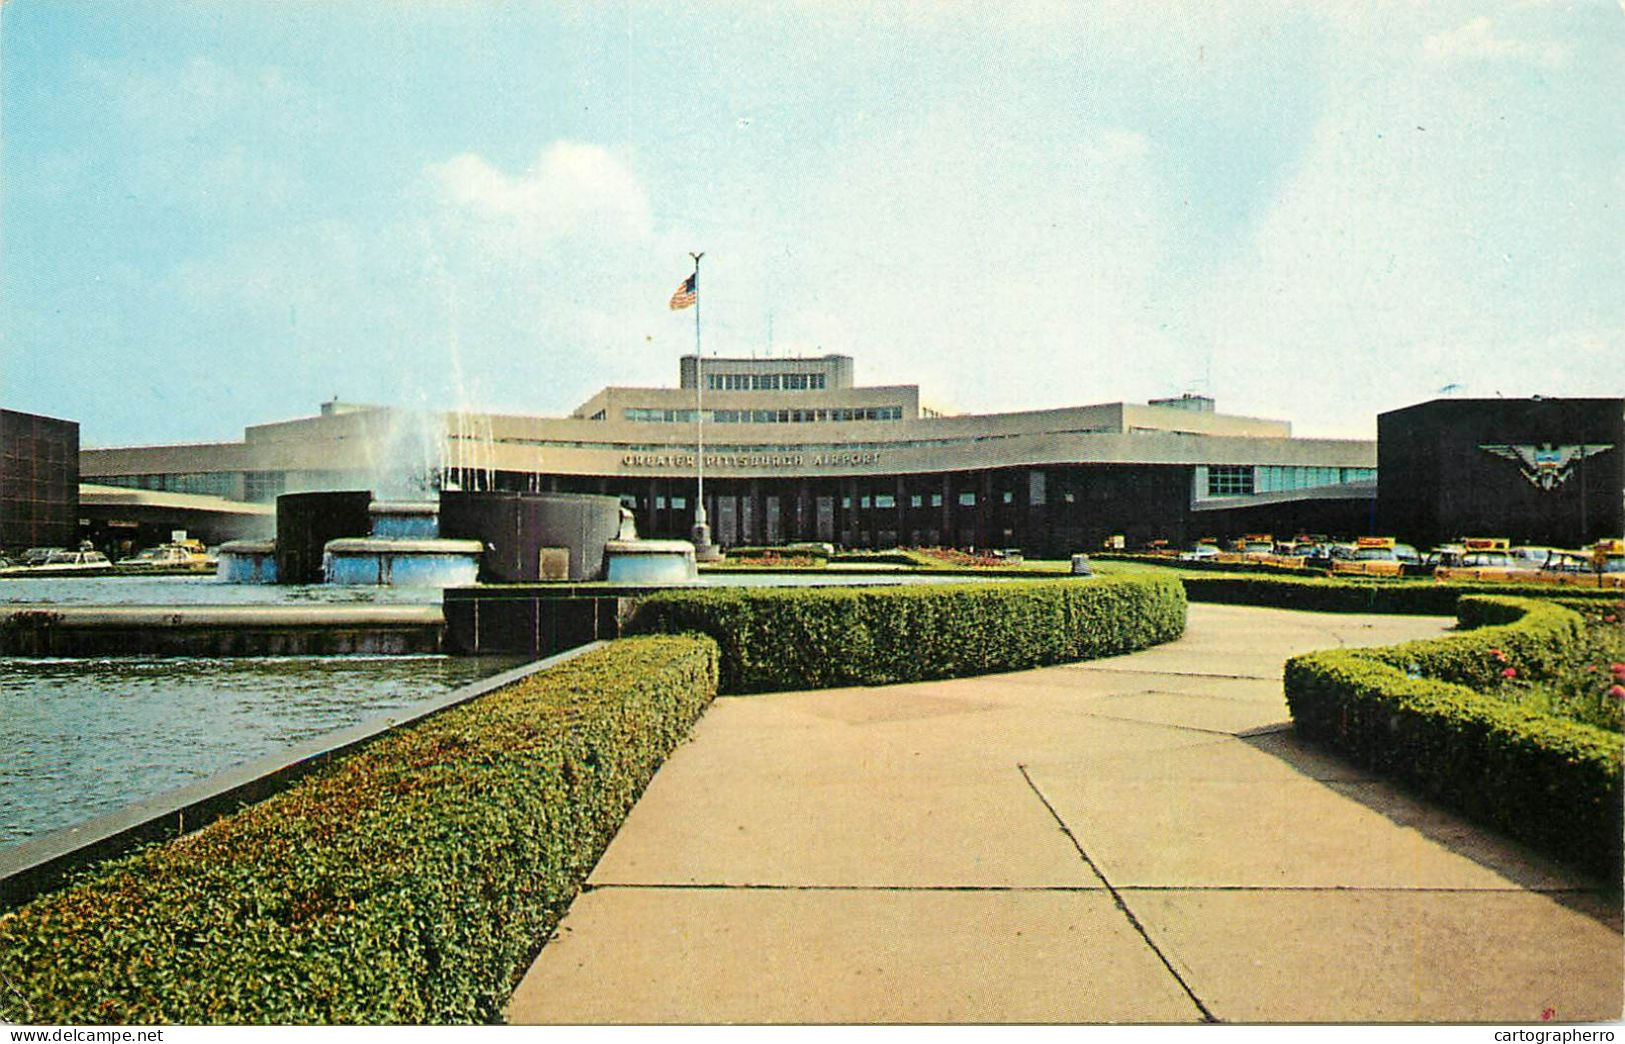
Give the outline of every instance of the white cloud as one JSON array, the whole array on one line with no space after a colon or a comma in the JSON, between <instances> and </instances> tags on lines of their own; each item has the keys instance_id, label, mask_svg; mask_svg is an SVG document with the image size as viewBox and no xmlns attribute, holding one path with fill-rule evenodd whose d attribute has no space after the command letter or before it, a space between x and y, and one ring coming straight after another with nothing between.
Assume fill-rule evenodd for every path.
<instances>
[{"instance_id":1,"label":"white cloud","mask_svg":"<svg viewBox=\"0 0 1625 1044\"><path fill-rule=\"evenodd\" d=\"M505 173L477 154L467 153L428 168L426 173L449 209L487 225L510 245L541 249L566 236L581 233L605 233L636 240L652 233L648 194L634 173L611 152L597 145L558 141L543 149L533 167L516 176Z\"/></svg>"},{"instance_id":2,"label":"white cloud","mask_svg":"<svg viewBox=\"0 0 1625 1044\"><path fill-rule=\"evenodd\" d=\"M1424 52L1430 60L1441 62L1461 61L1518 62L1549 68L1562 67L1569 59L1569 49L1561 44L1544 41L1521 40L1499 34L1489 17L1477 17L1452 30L1428 36L1424 44Z\"/></svg>"}]
</instances>

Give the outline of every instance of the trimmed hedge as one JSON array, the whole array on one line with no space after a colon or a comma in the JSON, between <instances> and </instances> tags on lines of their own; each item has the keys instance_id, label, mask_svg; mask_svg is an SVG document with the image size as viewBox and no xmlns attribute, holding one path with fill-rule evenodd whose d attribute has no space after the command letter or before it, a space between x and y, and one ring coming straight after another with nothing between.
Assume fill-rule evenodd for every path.
<instances>
[{"instance_id":1,"label":"trimmed hedge","mask_svg":"<svg viewBox=\"0 0 1625 1044\"><path fill-rule=\"evenodd\" d=\"M653 637L616 643L383 738L284 792L188 836L99 867L66 888L0 917L0 1019L40 1023L450 1023L495 1021L535 951L550 932L654 771L715 694L717 653L713 643L692 637Z\"/></svg>"},{"instance_id":2,"label":"trimmed hedge","mask_svg":"<svg viewBox=\"0 0 1625 1044\"><path fill-rule=\"evenodd\" d=\"M630 625L635 631L700 631L714 638L722 650L720 691L731 694L882 684L1008 671L1129 652L1178 637L1184 630L1186 604L1182 587L1174 577L1127 577L854 588L729 588L662 592L638 603Z\"/></svg>"},{"instance_id":3,"label":"trimmed hedge","mask_svg":"<svg viewBox=\"0 0 1625 1044\"><path fill-rule=\"evenodd\" d=\"M1308 739L1334 748L1358 764L1409 783L1429 797L1570 862L1616 880L1620 871L1625 802L1622 798L1622 741L1619 734L1503 701L1471 688L1493 685L1504 665L1491 652L1498 649L1528 677L1548 674L1561 658L1563 645L1578 639L1582 624L1576 613L1542 600L1479 596L1460 599L1459 619L1469 632L1382 648L1316 652L1289 659L1285 669L1285 692L1297 730Z\"/></svg>"},{"instance_id":4,"label":"trimmed hedge","mask_svg":"<svg viewBox=\"0 0 1625 1044\"><path fill-rule=\"evenodd\" d=\"M1202 602L1264 606L1312 611L1436 615L1454 615L1458 598L1469 595L1509 596L1566 602L1603 602L1620 600L1621 592L1550 585L1533 587L1525 585L1448 583L1425 579L1366 580L1250 575L1187 576L1182 577L1189 600Z\"/></svg>"}]
</instances>

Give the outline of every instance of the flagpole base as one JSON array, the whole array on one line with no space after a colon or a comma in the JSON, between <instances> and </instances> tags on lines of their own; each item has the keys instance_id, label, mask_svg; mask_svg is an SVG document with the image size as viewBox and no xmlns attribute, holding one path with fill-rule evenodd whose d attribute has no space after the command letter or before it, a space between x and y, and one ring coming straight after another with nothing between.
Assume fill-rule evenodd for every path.
<instances>
[{"instance_id":1,"label":"flagpole base","mask_svg":"<svg viewBox=\"0 0 1625 1044\"><path fill-rule=\"evenodd\" d=\"M702 521L693 526L691 533L691 541L695 548L695 558L697 562L718 562L724 560L724 555L716 545L711 542L709 526Z\"/></svg>"}]
</instances>

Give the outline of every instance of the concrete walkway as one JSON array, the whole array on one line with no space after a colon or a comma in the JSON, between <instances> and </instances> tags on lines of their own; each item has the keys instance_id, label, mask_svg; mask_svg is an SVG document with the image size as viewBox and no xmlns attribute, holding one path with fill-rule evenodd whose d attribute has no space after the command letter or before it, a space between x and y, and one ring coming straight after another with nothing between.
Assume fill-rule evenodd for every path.
<instances>
[{"instance_id":1,"label":"concrete walkway","mask_svg":"<svg viewBox=\"0 0 1625 1044\"><path fill-rule=\"evenodd\" d=\"M1193 604L1186 638L1146 652L1089 663L964 680L718 700L653 781L509 1004L512 1023L1054 1022L1575 1021L1620 1018L1625 968L1618 913L1592 883L1295 741L1279 684L1284 657L1303 650L1394 642L1443 632L1448 619L1357 616Z\"/></svg>"}]
</instances>

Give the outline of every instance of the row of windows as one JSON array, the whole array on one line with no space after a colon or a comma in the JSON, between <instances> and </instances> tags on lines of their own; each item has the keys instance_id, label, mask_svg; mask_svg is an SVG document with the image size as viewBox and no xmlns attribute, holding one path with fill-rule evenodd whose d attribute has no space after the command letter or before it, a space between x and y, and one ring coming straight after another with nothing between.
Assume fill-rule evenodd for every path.
<instances>
[{"instance_id":1,"label":"row of windows","mask_svg":"<svg viewBox=\"0 0 1625 1044\"><path fill-rule=\"evenodd\" d=\"M999 433L995 434L926 439L893 440L877 442L802 443L780 444L708 444L708 450L720 453L808 453L868 450L892 450L970 445L1019 438L1032 433ZM544 439L506 436L497 438L496 442L507 445L609 450L620 452L663 453L686 447L666 443L644 444L620 442ZM677 411L647 411L652 415L635 417L628 410L626 420L693 423L693 410ZM1084 428L1058 431L1046 434L1063 435L1109 433L1109 428ZM787 411L793 423L798 415L805 422L808 411ZM897 413L889 418L868 417L858 419L900 419L901 407L890 407ZM713 421L725 411L706 411L707 420ZM592 419L605 419L596 413ZM819 412L828 415L833 411L824 410ZM824 420L839 419L825 416Z\"/></svg>"},{"instance_id":2,"label":"row of windows","mask_svg":"<svg viewBox=\"0 0 1625 1044\"><path fill-rule=\"evenodd\" d=\"M824 390L826 386L826 375L821 373L745 374L725 374L707 374L707 389L714 391L737 391Z\"/></svg>"},{"instance_id":3,"label":"row of windows","mask_svg":"<svg viewBox=\"0 0 1625 1044\"><path fill-rule=\"evenodd\" d=\"M106 476L96 477L88 481L115 486L185 494L219 496L235 500L239 495L249 502L270 502L287 490L287 473L279 471L256 472L167 473Z\"/></svg>"},{"instance_id":4,"label":"row of windows","mask_svg":"<svg viewBox=\"0 0 1625 1044\"><path fill-rule=\"evenodd\" d=\"M126 475L97 477L88 481L115 486L165 492L199 495L210 495L231 498L238 497L239 472L211 472L207 473L169 473Z\"/></svg>"},{"instance_id":5,"label":"row of windows","mask_svg":"<svg viewBox=\"0 0 1625 1044\"><path fill-rule=\"evenodd\" d=\"M1376 480L1376 468L1342 467L1291 466L1211 465L1207 469L1206 496L1213 497L1250 496L1257 494L1323 487Z\"/></svg>"},{"instance_id":6,"label":"row of windows","mask_svg":"<svg viewBox=\"0 0 1625 1044\"><path fill-rule=\"evenodd\" d=\"M1255 486L1256 492L1262 493L1328 486L1376 480L1376 468L1305 467L1299 466L1257 466L1256 470Z\"/></svg>"},{"instance_id":7,"label":"row of windows","mask_svg":"<svg viewBox=\"0 0 1625 1044\"><path fill-rule=\"evenodd\" d=\"M802 423L868 421L890 421L902 419L902 408L898 406L814 409L742 410L709 410L704 413L706 421L713 423ZM671 423L694 423L696 414L692 409L625 408L624 420L636 422ZM841 446L848 450L852 446Z\"/></svg>"}]
</instances>

